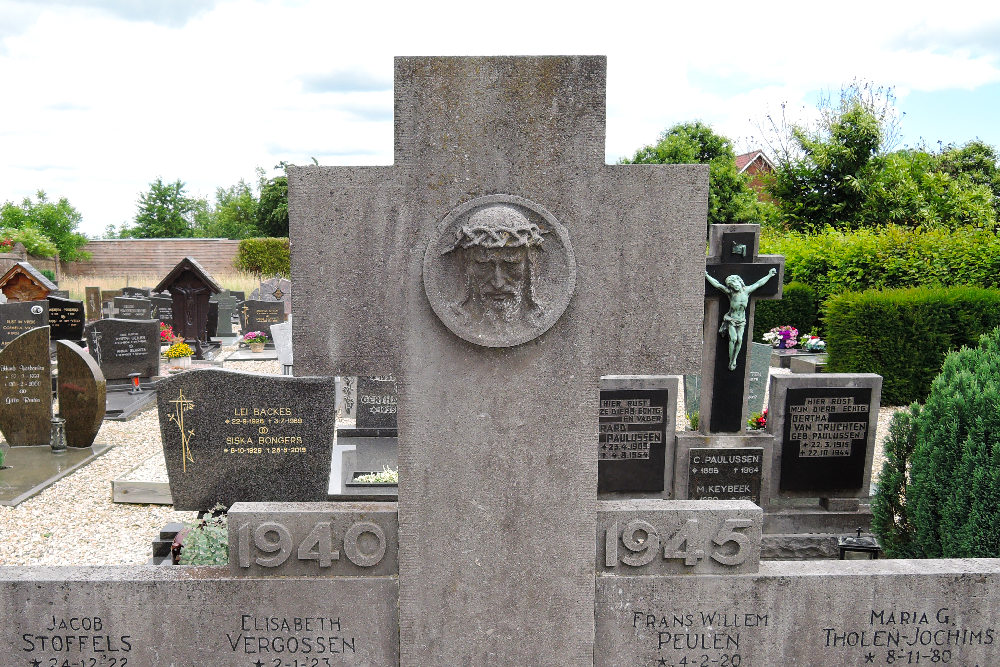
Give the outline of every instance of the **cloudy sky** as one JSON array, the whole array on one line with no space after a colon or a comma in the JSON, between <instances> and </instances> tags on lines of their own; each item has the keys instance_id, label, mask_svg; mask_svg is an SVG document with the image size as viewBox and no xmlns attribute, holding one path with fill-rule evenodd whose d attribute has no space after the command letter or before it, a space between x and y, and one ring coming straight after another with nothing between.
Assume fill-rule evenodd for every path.
<instances>
[{"instance_id":1,"label":"cloudy sky","mask_svg":"<svg viewBox=\"0 0 1000 667\"><path fill-rule=\"evenodd\" d=\"M856 78L896 87L904 144L966 141L977 137L1000 147L1000 6L996 3L932 2L647 3L445 2L339 2L304 0L161 0L0 0L0 201L17 201L41 188L52 197L66 196L83 215L83 232L94 235L134 217L138 195L157 177L186 182L189 193L213 198L216 187L254 179L256 167L273 170L281 160L296 164L390 164L392 159L392 59L393 55L603 54L608 56L607 158L610 163L646 144L671 124L700 118L747 150L759 143L758 123L785 104L791 117L807 117L820 95Z\"/></svg>"}]
</instances>

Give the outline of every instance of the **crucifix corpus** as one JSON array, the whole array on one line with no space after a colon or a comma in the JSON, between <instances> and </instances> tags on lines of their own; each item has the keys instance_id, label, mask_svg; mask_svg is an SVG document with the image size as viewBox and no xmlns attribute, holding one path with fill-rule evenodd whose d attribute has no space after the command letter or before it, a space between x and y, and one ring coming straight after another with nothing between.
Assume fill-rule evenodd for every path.
<instances>
[{"instance_id":1,"label":"crucifix corpus","mask_svg":"<svg viewBox=\"0 0 1000 667\"><path fill-rule=\"evenodd\" d=\"M715 225L710 227L709 255L706 267L704 334L706 343L703 356L700 430L705 433L736 433L744 431L747 418L746 397L749 375L746 360L748 345L753 336L754 303L756 299L781 299L784 257L776 255L758 255L759 225Z\"/></svg>"},{"instance_id":2,"label":"crucifix corpus","mask_svg":"<svg viewBox=\"0 0 1000 667\"><path fill-rule=\"evenodd\" d=\"M602 375L694 372L701 348L707 172L703 165L606 165L604 148L606 59L602 57L485 57L481 58L398 58L395 62L395 165L367 167L290 167L289 202L295 312L293 330L297 373L354 376L396 375L398 383L400 652L402 664L587 664L593 659L599 379Z\"/></svg>"}]
</instances>

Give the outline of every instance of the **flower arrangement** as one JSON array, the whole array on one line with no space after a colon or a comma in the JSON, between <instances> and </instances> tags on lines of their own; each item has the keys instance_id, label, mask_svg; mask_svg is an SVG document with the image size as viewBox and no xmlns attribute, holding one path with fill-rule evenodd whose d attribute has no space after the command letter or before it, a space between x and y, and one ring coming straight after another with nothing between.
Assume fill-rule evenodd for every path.
<instances>
[{"instance_id":1,"label":"flower arrangement","mask_svg":"<svg viewBox=\"0 0 1000 667\"><path fill-rule=\"evenodd\" d=\"M247 345L260 344L266 345L269 341L269 339L265 333L261 331L252 331L243 335L242 341Z\"/></svg>"},{"instance_id":2,"label":"flower arrangement","mask_svg":"<svg viewBox=\"0 0 1000 667\"><path fill-rule=\"evenodd\" d=\"M815 335L811 335L802 339L801 344L802 349L814 352L821 352L825 351L826 343L817 336Z\"/></svg>"},{"instance_id":3,"label":"flower arrangement","mask_svg":"<svg viewBox=\"0 0 1000 667\"><path fill-rule=\"evenodd\" d=\"M765 408L762 413L754 413L747 422L748 426L750 430L760 430L766 428L768 410Z\"/></svg>"},{"instance_id":4,"label":"flower arrangement","mask_svg":"<svg viewBox=\"0 0 1000 667\"><path fill-rule=\"evenodd\" d=\"M13 249L14 242L10 237L0 240L0 252L5 252Z\"/></svg>"},{"instance_id":5,"label":"flower arrangement","mask_svg":"<svg viewBox=\"0 0 1000 667\"><path fill-rule=\"evenodd\" d=\"M790 326L779 326L772 329L763 335L763 339L773 347L790 349L795 347L797 343L798 330L794 327Z\"/></svg>"},{"instance_id":6,"label":"flower arrangement","mask_svg":"<svg viewBox=\"0 0 1000 667\"><path fill-rule=\"evenodd\" d=\"M360 475L352 481L356 482L369 484L374 483L381 483L398 484L398 470L394 470L385 465L382 471Z\"/></svg>"},{"instance_id":7,"label":"flower arrangement","mask_svg":"<svg viewBox=\"0 0 1000 667\"><path fill-rule=\"evenodd\" d=\"M175 359L183 357L189 357L194 354L194 350L188 345L182 341L178 340L169 347L165 353L165 356L170 359Z\"/></svg>"},{"instance_id":8,"label":"flower arrangement","mask_svg":"<svg viewBox=\"0 0 1000 667\"><path fill-rule=\"evenodd\" d=\"M160 325L160 337L161 343L172 343L176 337L173 330L171 326L161 322Z\"/></svg>"}]
</instances>

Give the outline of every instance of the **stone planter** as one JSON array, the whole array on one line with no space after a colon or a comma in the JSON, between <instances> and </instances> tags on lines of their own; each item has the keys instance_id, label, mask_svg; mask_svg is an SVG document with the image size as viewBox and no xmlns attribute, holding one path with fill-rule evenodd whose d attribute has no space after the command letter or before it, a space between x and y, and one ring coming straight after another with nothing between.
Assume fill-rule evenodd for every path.
<instances>
[{"instance_id":1,"label":"stone planter","mask_svg":"<svg viewBox=\"0 0 1000 667\"><path fill-rule=\"evenodd\" d=\"M175 368L187 369L191 367L191 356L185 356L172 359L170 365Z\"/></svg>"},{"instance_id":2,"label":"stone planter","mask_svg":"<svg viewBox=\"0 0 1000 667\"><path fill-rule=\"evenodd\" d=\"M249 346L251 352L255 353L259 353L263 352L265 347L265 343L250 343Z\"/></svg>"}]
</instances>

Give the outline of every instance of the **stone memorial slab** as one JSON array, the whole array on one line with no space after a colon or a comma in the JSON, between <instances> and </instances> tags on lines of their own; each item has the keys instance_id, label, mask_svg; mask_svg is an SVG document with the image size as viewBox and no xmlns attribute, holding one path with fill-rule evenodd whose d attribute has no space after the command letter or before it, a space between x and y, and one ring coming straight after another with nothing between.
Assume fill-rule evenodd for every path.
<instances>
[{"instance_id":1,"label":"stone memorial slab","mask_svg":"<svg viewBox=\"0 0 1000 667\"><path fill-rule=\"evenodd\" d=\"M264 576L310 576L314 577L357 576L386 576L398 574L398 523L396 502L255 503L239 502L228 511L228 523L230 551L230 571L235 575L259 577ZM275 553L274 540L268 533L278 536L288 548ZM293 552L291 545L304 547Z\"/></svg>"},{"instance_id":2,"label":"stone memorial slab","mask_svg":"<svg viewBox=\"0 0 1000 667\"><path fill-rule=\"evenodd\" d=\"M287 279L276 276L262 282L259 287L254 290L249 297L250 300L277 301L283 301L285 304L285 314L291 314L292 298L292 282Z\"/></svg>"},{"instance_id":3,"label":"stone memorial slab","mask_svg":"<svg viewBox=\"0 0 1000 667\"><path fill-rule=\"evenodd\" d=\"M0 351L0 429L7 443L13 446L45 445L49 443L52 414L51 364L49 346L49 328L45 326L33 329L17 337Z\"/></svg>"},{"instance_id":4,"label":"stone memorial slab","mask_svg":"<svg viewBox=\"0 0 1000 667\"><path fill-rule=\"evenodd\" d=\"M93 286L86 286L85 291L86 317L88 322L96 320L101 318L101 291L99 287Z\"/></svg>"},{"instance_id":5,"label":"stone memorial slab","mask_svg":"<svg viewBox=\"0 0 1000 667\"><path fill-rule=\"evenodd\" d=\"M292 328L291 317L288 322L272 325L271 330L278 359L278 361L282 366L283 373L288 374L293 364Z\"/></svg>"},{"instance_id":6,"label":"stone memorial slab","mask_svg":"<svg viewBox=\"0 0 1000 667\"><path fill-rule=\"evenodd\" d=\"M49 296L54 296L59 297L65 299L69 299L69 291L67 290L56 289L49 292Z\"/></svg>"},{"instance_id":7,"label":"stone memorial slab","mask_svg":"<svg viewBox=\"0 0 1000 667\"><path fill-rule=\"evenodd\" d=\"M240 326L243 334L253 331L263 331L273 340L270 330L271 325L286 321L285 305L283 301L276 301L246 300L239 306Z\"/></svg>"},{"instance_id":8,"label":"stone memorial slab","mask_svg":"<svg viewBox=\"0 0 1000 667\"><path fill-rule=\"evenodd\" d=\"M0 346L6 345L22 334L34 329L48 325L48 312L49 304L47 300L40 301L10 302L0 304Z\"/></svg>"},{"instance_id":9,"label":"stone memorial slab","mask_svg":"<svg viewBox=\"0 0 1000 667\"><path fill-rule=\"evenodd\" d=\"M399 664L398 579L388 576L235 579L222 567L70 567L0 568L0 647L4 648L5 667L61 666L92 667L320 667L340 665L386 666Z\"/></svg>"},{"instance_id":10,"label":"stone memorial slab","mask_svg":"<svg viewBox=\"0 0 1000 667\"><path fill-rule=\"evenodd\" d=\"M357 381L357 399L356 424L358 429L397 429L397 407L398 399L395 376L389 376L359 377Z\"/></svg>"},{"instance_id":11,"label":"stone memorial slab","mask_svg":"<svg viewBox=\"0 0 1000 667\"><path fill-rule=\"evenodd\" d=\"M114 298L122 296L122 289L116 290L101 290L102 310L103 317L114 317L116 314L113 303Z\"/></svg>"},{"instance_id":12,"label":"stone memorial slab","mask_svg":"<svg viewBox=\"0 0 1000 667\"><path fill-rule=\"evenodd\" d=\"M772 376L770 393L768 430L779 438L772 464L773 494L788 497L868 497L869 491L882 378L874 374L804 374Z\"/></svg>"},{"instance_id":13,"label":"stone memorial slab","mask_svg":"<svg viewBox=\"0 0 1000 667\"><path fill-rule=\"evenodd\" d=\"M117 312L117 318L121 319L144 320L153 319L153 309L152 302L147 298L127 297L123 296L114 298L114 307Z\"/></svg>"},{"instance_id":14,"label":"stone memorial slab","mask_svg":"<svg viewBox=\"0 0 1000 667\"><path fill-rule=\"evenodd\" d=\"M590 664L593 660L593 542L596 529L594 494L597 471L598 380L603 374L696 373L702 335L706 174L704 165L606 165L604 154L606 61L599 57L397 58L395 166L288 168L296 369L303 374L398 377L401 652L405 664ZM440 537L460 525L459 545ZM316 275L337 276L337 290ZM522 546L503 545L513 535Z\"/></svg>"},{"instance_id":15,"label":"stone memorial slab","mask_svg":"<svg viewBox=\"0 0 1000 667\"><path fill-rule=\"evenodd\" d=\"M151 291L149 288L129 287L124 287L120 290L122 298L123 297L144 299L148 299L151 295Z\"/></svg>"},{"instance_id":16,"label":"stone memorial slab","mask_svg":"<svg viewBox=\"0 0 1000 667\"><path fill-rule=\"evenodd\" d=\"M98 443L90 447L66 449L63 453L57 455L52 452L49 444L34 446L22 446L6 448L4 465L0 470L0 506L15 507L91 461L111 448ZM11 567L5 567L0 570L11 570Z\"/></svg>"},{"instance_id":17,"label":"stone memorial slab","mask_svg":"<svg viewBox=\"0 0 1000 667\"><path fill-rule=\"evenodd\" d=\"M174 507L179 510L208 510L218 502L228 507L238 501L313 501L326 500L334 432L333 379L258 375L213 369L197 369L162 380L156 389L161 431Z\"/></svg>"},{"instance_id":18,"label":"stone memorial slab","mask_svg":"<svg viewBox=\"0 0 1000 667\"><path fill-rule=\"evenodd\" d=\"M770 345L751 342L749 358L749 375L747 393L747 411L749 415L761 413L764 407L765 391L767 387L772 349Z\"/></svg>"},{"instance_id":19,"label":"stone memorial slab","mask_svg":"<svg viewBox=\"0 0 1000 667\"><path fill-rule=\"evenodd\" d=\"M208 308L208 314L206 328L207 338L210 339L217 337L219 318L219 305L217 302L209 301Z\"/></svg>"},{"instance_id":20,"label":"stone memorial slab","mask_svg":"<svg viewBox=\"0 0 1000 667\"><path fill-rule=\"evenodd\" d=\"M232 317L236 310L239 304L238 300L232 296L228 290L224 290L218 294L213 296L211 300L218 304L216 331L216 335L220 337L231 337L236 335L232 327Z\"/></svg>"},{"instance_id":21,"label":"stone memorial slab","mask_svg":"<svg viewBox=\"0 0 1000 667\"><path fill-rule=\"evenodd\" d=\"M671 497L670 482L673 476L673 451L678 383L677 377L659 376L606 376L601 378L598 433L598 493L615 492L619 493L636 492L660 494L666 498Z\"/></svg>"},{"instance_id":22,"label":"stone memorial slab","mask_svg":"<svg viewBox=\"0 0 1000 667\"><path fill-rule=\"evenodd\" d=\"M169 326L173 327L173 297L153 295L150 299L153 309L153 316L161 322Z\"/></svg>"},{"instance_id":23,"label":"stone memorial slab","mask_svg":"<svg viewBox=\"0 0 1000 667\"><path fill-rule=\"evenodd\" d=\"M85 313L84 302L62 298L50 295L48 299L48 317L52 340L69 340L78 341L82 339L85 323Z\"/></svg>"},{"instance_id":24,"label":"stone memorial slab","mask_svg":"<svg viewBox=\"0 0 1000 667\"><path fill-rule=\"evenodd\" d=\"M598 502L596 570L598 574L661 575L726 574L745 574L759 571L763 514L762 509L748 501L664 501L657 499L631 499Z\"/></svg>"},{"instance_id":25,"label":"stone memorial slab","mask_svg":"<svg viewBox=\"0 0 1000 667\"><path fill-rule=\"evenodd\" d=\"M761 504L761 493L764 462L764 448L727 447L725 448L692 448L688 450L688 490L687 497L691 500L748 500L756 504Z\"/></svg>"},{"instance_id":26,"label":"stone memorial slab","mask_svg":"<svg viewBox=\"0 0 1000 667\"><path fill-rule=\"evenodd\" d=\"M229 293L232 297L236 299L236 301L240 303L247 299L244 291L230 290Z\"/></svg>"},{"instance_id":27,"label":"stone memorial slab","mask_svg":"<svg viewBox=\"0 0 1000 667\"><path fill-rule=\"evenodd\" d=\"M71 447L89 447L93 442L102 424L106 410L106 382L103 374L93 357L74 344L61 340L57 342L57 393L59 400L59 415L67 420L65 424L67 445Z\"/></svg>"},{"instance_id":28,"label":"stone memorial slab","mask_svg":"<svg viewBox=\"0 0 1000 667\"><path fill-rule=\"evenodd\" d=\"M128 379L132 373L140 373L141 377L148 378L158 374L160 357L160 329L158 320L129 320L109 318L88 324L85 330L88 350L97 362L106 379L111 380Z\"/></svg>"}]
</instances>

